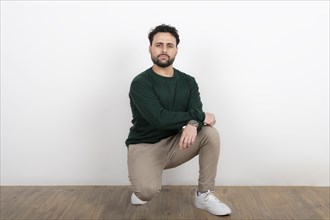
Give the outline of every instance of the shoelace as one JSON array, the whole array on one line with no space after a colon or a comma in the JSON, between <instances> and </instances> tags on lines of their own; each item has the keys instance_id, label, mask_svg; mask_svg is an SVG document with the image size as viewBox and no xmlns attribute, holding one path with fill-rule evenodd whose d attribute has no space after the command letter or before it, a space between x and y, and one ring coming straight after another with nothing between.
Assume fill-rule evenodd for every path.
<instances>
[{"instance_id":1,"label":"shoelace","mask_svg":"<svg viewBox=\"0 0 330 220\"><path fill-rule=\"evenodd\" d=\"M204 200L207 201L211 201L209 202L214 203L218 202L219 203L223 203L210 191L206 192L206 194Z\"/></svg>"}]
</instances>

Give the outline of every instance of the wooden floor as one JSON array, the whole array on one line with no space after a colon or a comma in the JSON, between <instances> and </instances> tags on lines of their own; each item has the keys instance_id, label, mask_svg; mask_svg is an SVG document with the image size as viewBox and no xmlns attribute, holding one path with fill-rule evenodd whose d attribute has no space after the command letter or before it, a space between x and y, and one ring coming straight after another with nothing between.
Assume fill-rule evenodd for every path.
<instances>
[{"instance_id":1,"label":"wooden floor","mask_svg":"<svg viewBox=\"0 0 330 220\"><path fill-rule=\"evenodd\" d=\"M130 198L131 192L129 186L1 186L1 202L0 211L2 220L9 219L38 219L42 220L55 219L84 219L88 220L97 219L227 219L309 219L329 219L329 187L216 187L216 193L232 210L232 215L224 217L214 216L196 208L192 204L192 195L196 186L163 186L161 193L146 205L137 207L130 204Z\"/></svg>"}]
</instances>

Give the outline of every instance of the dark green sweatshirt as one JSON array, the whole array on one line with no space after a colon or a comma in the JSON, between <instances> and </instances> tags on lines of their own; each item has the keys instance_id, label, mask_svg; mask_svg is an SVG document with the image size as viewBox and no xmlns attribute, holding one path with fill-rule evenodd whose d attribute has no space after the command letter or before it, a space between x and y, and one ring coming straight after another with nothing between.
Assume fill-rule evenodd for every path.
<instances>
[{"instance_id":1,"label":"dark green sweatshirt","mask_svg":"<svg viewBox=\"0 0 330 220\"><path fill-rule=\"evenodd\" d=\"M199 122L198 132L202 128L205 117L205 113L203 111L198 86L194 78L174 68L174 73L173 77L164 77L157 74L150 68L135 77L131 83L129 95L132 114L133 118L131 122L133 125L130 129L128 137L126 141L126 145L141 143L156 143L162 139L176 134L181 131L182 127L190 120L195 120Z\"/></svg>"}]
</instances>

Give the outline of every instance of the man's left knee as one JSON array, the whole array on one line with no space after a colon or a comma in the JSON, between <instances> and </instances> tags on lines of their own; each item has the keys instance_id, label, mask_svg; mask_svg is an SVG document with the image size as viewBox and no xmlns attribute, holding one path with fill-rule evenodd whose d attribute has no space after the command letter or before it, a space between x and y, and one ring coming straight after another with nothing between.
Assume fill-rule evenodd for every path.
<instances>
[{"instance_id":1,"label":"man's left knee","mask_svg":"<svg viewBox=\"0 0 330 220\"><path fill-rule=\"evenodd\" d=\"M214 143L214 144L218 144L219 146L220 142L220 136L218 130L214 127L208 126L204 126L200 132L203 133L203 134L207 140L208 141L210 141Z\"/></svg>"}]
</instances>

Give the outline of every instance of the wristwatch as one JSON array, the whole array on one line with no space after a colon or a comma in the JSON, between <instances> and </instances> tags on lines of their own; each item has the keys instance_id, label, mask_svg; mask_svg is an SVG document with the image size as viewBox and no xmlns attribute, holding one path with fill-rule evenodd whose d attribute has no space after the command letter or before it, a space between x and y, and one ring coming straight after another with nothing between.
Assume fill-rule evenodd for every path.
<instances>
[{"instance_id":1,"label":"wristwatch","mask_svg":"<svg viewBox=\"0 0 330 220\"><path fill-rule=\"evenodd\" d=\"M187 123L189 124L196 127L197 129L199 127L199 123L195 120L191 120Z\"/></svg>"}]
</instances>

